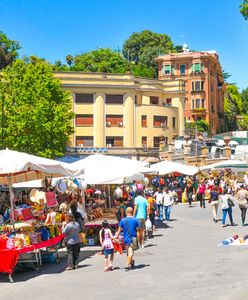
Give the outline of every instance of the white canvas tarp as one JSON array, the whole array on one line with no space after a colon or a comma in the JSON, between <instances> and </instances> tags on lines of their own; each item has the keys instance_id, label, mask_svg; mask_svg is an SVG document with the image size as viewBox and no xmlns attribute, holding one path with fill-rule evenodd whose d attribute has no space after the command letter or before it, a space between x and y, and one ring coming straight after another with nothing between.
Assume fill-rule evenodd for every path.
<instances>
[{"instance_id":1,"label":"white canvas tarp","mask_svg":"<svg viewBox=\"0 0 248 300\"><path fill-rule=\"evenodd\" d=\"M164 160L164 161L157 163L151 166L150 168L158 173L158 175L164 175L169 174L175 172L181 173L182 174L191 176L199 172L199 170L197 167L185 165L186 164L177 163L172 161Z\"/></svg>"}]
</instances>

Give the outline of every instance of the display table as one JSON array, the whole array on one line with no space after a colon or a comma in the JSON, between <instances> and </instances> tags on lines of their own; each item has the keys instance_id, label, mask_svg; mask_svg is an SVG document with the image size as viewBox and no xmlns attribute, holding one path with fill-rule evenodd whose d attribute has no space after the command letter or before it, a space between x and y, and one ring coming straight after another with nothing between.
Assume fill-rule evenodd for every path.
<instances>
[{"instance_id":1,"label":"display table","mask_svg":"<svg viewBox=\"0 0 248 300\"><path fill-rule=\"evenodd\" d=\"M59 236L52 238L48 240L35 245L31 245L20 249L0 249L0 272L9 274L9 278L12 283L14 281L13 280L11 276L13 274L15 267L18 262L21 255L25 253L27 253L34 252L35 256L34 254L35 259L31 261L35 261L38 265L41 265L41 259L39 249L46 248L54 246L58 244L63 240L64 236L64 234L59 235Z\"/></svg>"}]
</instances>

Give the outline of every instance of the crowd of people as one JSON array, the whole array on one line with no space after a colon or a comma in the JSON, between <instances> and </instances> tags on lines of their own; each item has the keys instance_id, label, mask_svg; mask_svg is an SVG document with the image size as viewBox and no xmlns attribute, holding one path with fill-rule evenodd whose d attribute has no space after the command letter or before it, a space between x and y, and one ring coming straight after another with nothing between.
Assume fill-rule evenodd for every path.
<instances>
[{"instance_id":1,"label":"crowd of people","mask_svg":"<svg viewBox=\"0 0 248 300\"><path fill-rule=\"evenodd\" d=\"M161 179L156 179L157 184L152 186L139 188L133 193L130 192L126 197L119 197L116 201L117 210L116 217L119 223L117 232L111 232L107 220L104 221L99 236L104 258L104 272L113 270L114 252L114 247L113 243L118 243L123 239L127 256L127 271L134 267L134 251L138 248L143 249L146 235L153 235L156 229L157 222L170 222L172 207L179 202L186 202L189 208L197 205L191 205L197 201L200 208L206 208L206 201L210 204L213 216L213 222L218 223L218 209L221 208L222 215L221 222L224 228L226 225L226 217L229 216L230 226L235 226L232 212L235 202L240 209L242 226L244 226L246 217L248 193L247 189L248 185L248 173L240 182L232 172L226 170L218 174L214 174L191 176L170 177ZM77 267L79 250L77 246L72 246L79 243L77 231L80 232L80 226L75 226L77 215L72 207L67 218L67 223L63 230L69 243L68 252L69 256L68 263L68 269L71 270Z\"/></svg>"}]
</instances>

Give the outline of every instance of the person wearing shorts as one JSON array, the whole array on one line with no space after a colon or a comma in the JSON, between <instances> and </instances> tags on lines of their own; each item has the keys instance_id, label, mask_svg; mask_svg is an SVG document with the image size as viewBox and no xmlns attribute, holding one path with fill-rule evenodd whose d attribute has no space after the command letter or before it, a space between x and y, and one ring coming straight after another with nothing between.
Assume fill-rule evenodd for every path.
<instances>
[{"instance_id":1,"label":"person wearing shorts","mask_svg":"<svg viewBox=\"0 0 248 300\"><path fill-rule=\"evenodd\" d=\"M147 215L148 205L146 198L145 199L142 195L142 191L138 190L137 189L136 196L134 203L135 203L134 212L133 216L134 216L139 220L141 229L141 232L138 232L138 238L140 245L141 248L144 248L145 230L145 223L147 219Z\"/></svg>"},{"instance_id":2,"label":"person wearing shorts","mask_svg":"<svg viewBox=\"0 0 248 300\"><path fill-rule=\"evenodd\" d=\"M132 243L132 239L138 238L137 237L137 232L141 231L141 228L139 220L133 216L133 209L129 206L126 211L127 216L120 221L118 230L116 234L115 238L118 238L121 232L123 231L124 237L124 242L126 250L127 256L127 270L130 270L133 266L134 268L134 258L133 260L134 252Z\"/></svg>"}]
</instances>

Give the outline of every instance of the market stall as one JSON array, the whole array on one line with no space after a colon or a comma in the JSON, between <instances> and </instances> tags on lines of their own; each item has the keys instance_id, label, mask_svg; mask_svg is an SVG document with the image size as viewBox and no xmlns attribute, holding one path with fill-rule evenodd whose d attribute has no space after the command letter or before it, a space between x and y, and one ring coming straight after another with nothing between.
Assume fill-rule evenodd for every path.
<instances>
[{"instance_id":1,"label":"market stall","mask_svg":"<svg viewBox=\"0 0 248 300\"><path fill-rule=\"evenodd\" d=\"M26 205L22 206L19 210L14 206L14 195L12 185L15 183L43 178L47 175L54 176L70 176L74 174L75 170L68 164L23 153L10 150L0 150L0 184L4 186L8 186L9 192L9 199L11 208L10 215L11 224L6 226L2 226L0 236L2 241L1 246L1 255L10 255L13 259L9 261L9 267L4 266L6 261L0 259L0 272L9 269L8 273L11 279L12 272L22 252L33 252L39 249L58 243L58 240L63 238L58 231L54 234L54 230L50 232L50 237L45 239L41 237L39 240L40 235L34 231L35 228L44 225L44 220L39 220L34 216L32 206ZM46 199L47 207L49 202L50 207L54 206L54 199L56 203L56 195L52 192L50 193L43 193L43 203ZM21 219L20 228L15 228L16 221L19 220L21 215ZM25 225L24 221L30 221L30 226L26 226ZM35 254L35 259L38 264L38 256ZM52 228L48 228L47 231L52 230ZM27 232L29 228L30 227L30 232Z\"/></svg>"}]
</instances>

